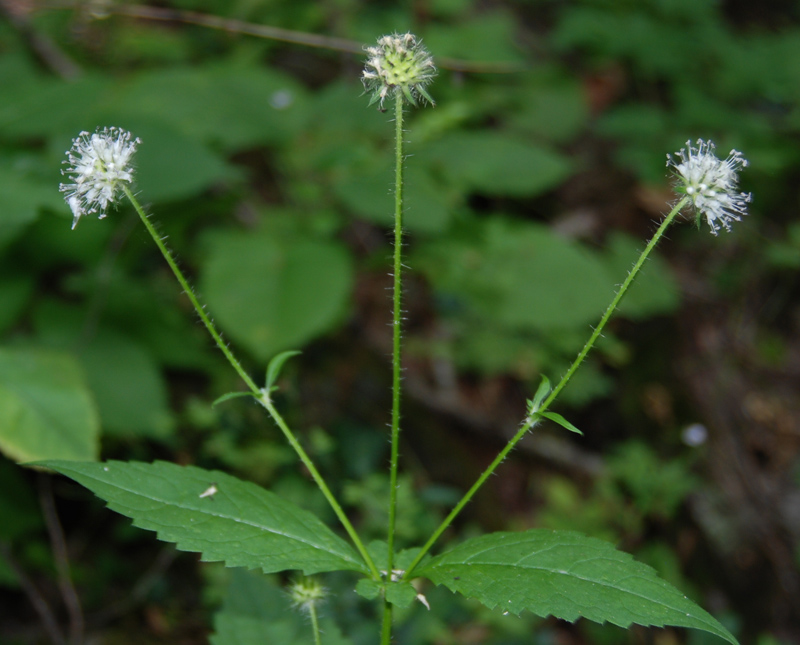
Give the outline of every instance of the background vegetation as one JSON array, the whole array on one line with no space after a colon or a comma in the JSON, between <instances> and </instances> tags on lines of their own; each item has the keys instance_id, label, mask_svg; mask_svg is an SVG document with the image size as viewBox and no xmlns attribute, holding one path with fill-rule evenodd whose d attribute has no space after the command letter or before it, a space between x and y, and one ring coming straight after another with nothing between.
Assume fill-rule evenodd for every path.
<instances>
[{"instance_id":1,"label":"background vegetation","mask_svg":"<svg viewBox=\"0 0 800 645\"><path fill-rule=\"evenodd\" d=\"M11 394L21 383L19 356L60 356L44 372L73 374L101 433L101 458L166 460L228 470L325 514L325 505L260 409L240 400L211 408L214 398L238 387L129 208L70 230L70 214L57 191L63 154L79 131L115 124L139 136L137 188L227 337L256 373L281 349L304 349L285 371L282 405L368 535L384 526L390 373L389 244L391 138L386 115L368 107L360 85L361 46L388 32L413 30L439 63L435 108L413 111L409 121L408 276L401 542L419 541L512 433L541 374L560 377L672 198L663 157L696 137L712 138L723 155L735 146L751 161L742 186L755 197L749 218L717 239L688 225L673 229L588 365L563 395L559 409L586 433L583 438L543 427L514 454L466 513L451 540L483 528L570 527L610 540L651 565L717 616L747 644L800 642L800 241L800 4L788 0L752 3L699 0L418 0L400 3L350 0L171 0L148 7L101 1L63 5L3 0L0 29L0 450L0 639L4 643L48 642L30 599L49 603L57 619L107 643L225 641L226 617L214 609L243 607L252 593L274 594L263 580L237 577L226 596L230 573L155 541L69 482L24 470L13 463L37 457L17 435ZM503 617L432 588L425 595L441 609L434 617L418 606L399 616L398 643L702 643L704 636ZM327 611L353 643L368 643L376 632L347 579L333 576L324 582L337 593ZM66 555L52 546L56 512L63 525ZM69 446L51 442L52 457L69 456ZM62 585L68 560L77 595Z\"/></svg>"}]
</instances>

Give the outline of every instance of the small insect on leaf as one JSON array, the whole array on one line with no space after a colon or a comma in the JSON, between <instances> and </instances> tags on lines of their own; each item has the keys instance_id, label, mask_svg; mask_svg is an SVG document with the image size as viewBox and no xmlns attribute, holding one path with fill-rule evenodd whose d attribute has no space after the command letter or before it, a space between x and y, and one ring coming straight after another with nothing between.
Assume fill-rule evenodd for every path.
<instances>
[{"instance_id":1,"label":"small insect on leaf","mask_svg":"<svg viewBox=\"0 0 800 645\"><path fill-rule=\"evenodd\" d=\"M206 490L199 495L200 498L205 498L207 497L213 499L213 497L218 491L216 483L212 483Z\"/></svg>"}]
</instances>

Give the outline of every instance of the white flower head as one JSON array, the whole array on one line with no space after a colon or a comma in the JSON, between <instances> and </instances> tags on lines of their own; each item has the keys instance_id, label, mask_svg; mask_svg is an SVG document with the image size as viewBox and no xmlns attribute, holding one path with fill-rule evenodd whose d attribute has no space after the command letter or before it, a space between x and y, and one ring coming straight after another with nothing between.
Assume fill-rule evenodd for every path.
<instances>
[{"instance_id":1,"label":"white flower head","mask_svg":"<svg viewBox=\"0 0 800 645\"><path fill-rule=\"evenodd\" d=\"M72 148L67 152L66 169L62 170L62 174L69 177L72 183L62 183L59 188L74 215L72 227L74 230L81 216L97 213L100 220L107 215L108 207L116 202L120 195L123 184L131 184L133 180L133 172L131 160L140 142L139 138L133 138L131 133L116 127L107 127L92 134L84 131L73 141Z\"/></svg>"},{"instance_id":2,"label":"white flower head","mask_svg":"<svg viewBox=\"0 0 800 645\"><path fill-rule=\"evenodd\" d=\"M738 192L738 171L749 164L740 152L732 150L724 161L716 156L714 142L697 139L695 148L688 140L685 147L672 155L667 154L667 167L673 167L676 173L678 184L677 191L689 196L696 210L698 222L701 216L705 216L712 234L716 235L721 226L730 231L732 221L741 221L742 216L746 215L747 205L751 200L751 193Z\"/></svg>"}]
</instances>

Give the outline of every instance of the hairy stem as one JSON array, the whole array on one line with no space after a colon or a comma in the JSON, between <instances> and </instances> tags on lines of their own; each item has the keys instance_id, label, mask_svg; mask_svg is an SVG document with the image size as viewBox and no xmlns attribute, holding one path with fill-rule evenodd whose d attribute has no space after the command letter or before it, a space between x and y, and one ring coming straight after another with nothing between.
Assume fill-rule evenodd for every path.
<instances>
[{"instance_id":1,"label":"hairy stem","mask_svg":"<svg viewBox=\"0 0 800 645\"><path fill-rule=\"evenodd\" d=\"M403 121L403 95L399 92L395 92L395 188L393 284L393 315L392 320L393 342L392 365L392 397L389 516L387 537L388 549L386 569L386 578L390 579L394 564L394 552L396 525L400 423L401 368L402 300L403 188L404 154ZM388 645L391 637L392 606L384 599L384 619L382 643Z\"/></svg>"},{"instance_id":2,"label":"hairy stem","mask_svg":"<svg viewBox=\"0 0 800 645\"><path fill-rule=\"evenodd\" d=\"M181 271L171 253L128 186L123 185L124 191L173 273L180 284L207 330L230 364L243 380L254 395L261 396L260 390L252 379L247 373L222 339L220 334L200 303L196 295Z\"/></svg>"},{"instance_id":3,"label":"hairy stem","mask_svg":"<svg viewBox=\"0 0 800 645\"><path fill-rule=\"evenodd\" d=\"M217 345L231 365L244 381L254 396L264 407L278 426L287 440L309 472L353 542L370 571L373 578L377 580L380 576L378 569L342 508L331 492L325 481L296 437L272 404L269 393L259 388L247 373L224 342L220 334L200 303L197 297L164 242L129 188L124 186L125 192L189 299L198 315Z\"/></svg>"},{"instance_id":4,"label":"hairy stem","mask_svg":"<svg viewBox=\"0 0 800 645\"><path fill-rule=\"evenodd\" d=\"M379 570L367 550L345 513L311 459L288 426L273 404L268 393L264 391L258 399L273 419L308 471L351 539L375 580L380 578Z\"/></svg>"},{"instance_id":5,"label":"hairy stem","mask_svg":"<svg viewBox=\"0 0 800 645\"><path fill-rule=\"evenodd\" d=\"M316 607L314 603L311 603L309 609L309 614L312 626L312 629L314 637L314 645L321 645L321 634L319 626L318 617Z\"/></svg>"}]
</instances>

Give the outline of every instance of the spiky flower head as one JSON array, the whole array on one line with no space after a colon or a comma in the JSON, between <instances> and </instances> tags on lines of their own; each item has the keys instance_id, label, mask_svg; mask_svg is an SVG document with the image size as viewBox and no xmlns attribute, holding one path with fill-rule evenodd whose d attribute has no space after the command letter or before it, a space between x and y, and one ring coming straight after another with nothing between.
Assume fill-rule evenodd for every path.
<instances>
[{"instance_id":1,"label":"spiky flower head","mask_svg":"<svg viewBox=\"0 0 800 645\"><path fill-rule=\"evenodd\" d=\"M674 168L678 182L677 191L689 196L695 208L698 225L701 217L705 216L712 234L717 235L720 226L730 231L732 221L741 221L742 216L746 215L747 205L751 200L751 193L738 192L738 171L749 164L740 151L732 150L724 161L716 156L714 142L697 139L695 148L689 140L680 151L667 156L667 166Z\"/></svg>"},{"instance_id":2,"label":"spiky flower head","mask_svg":"<svg viewBox=\"0 0 800 645\"><path fill-rule=\"evenodd\" d=\"M407 33L402 35L396 34L380 37L377 46L365 47L368 58L361 78L367 92L372 94L370 105L378 102L382 111L385 98L390 95L402 95L410 105L417 106L417 99L421 97L432 105L436 104L426 89L436 75L436 69L431 56L413 34Z\"/></svg>"},{"instance_id":3,"label":"spiky flower head","mask_svg":"<svg viewBox=\"0 0 800 645\"><path fill-rule=\"evenodd\" d=\"M67 152L66 169L62 170L62 174L69 177L72 183L62 183L59 188L73 213L73 230L82 216L96 213L101 220L107 215L108 207L116 202L120 196L123 184L131 184L133 180L132 157L141 140L132 137L131 133L116 127L107 127L92 134L84 131L73 141L72 148Z\"/></svg>"},{"instance_id":4,"label":"spiky flower head","mask_svg":"<svg viewBox=\"0 0 800 645\"><path fill-rule=\"evenodd\" d=\"M293 581L288 588L288 592L293 606L307 613L311 612L324 600L328 593L326 588L322 586L318 580L311 578L303 577Z\"/></svg>"}]
</instances>

